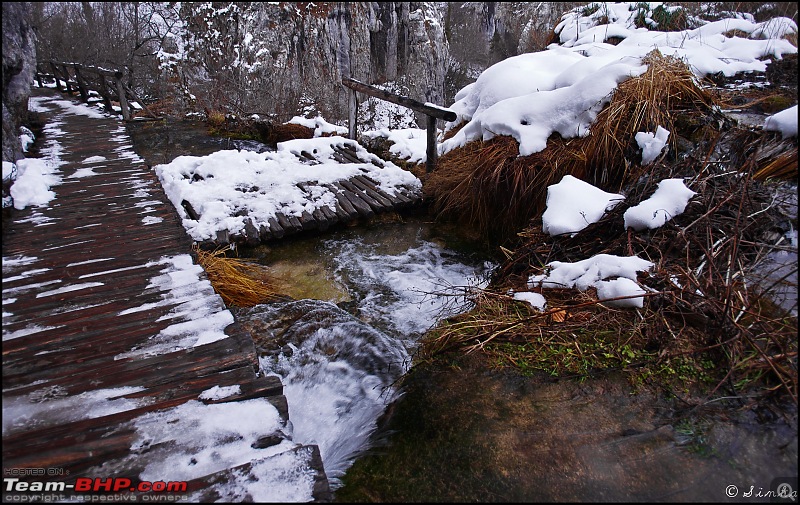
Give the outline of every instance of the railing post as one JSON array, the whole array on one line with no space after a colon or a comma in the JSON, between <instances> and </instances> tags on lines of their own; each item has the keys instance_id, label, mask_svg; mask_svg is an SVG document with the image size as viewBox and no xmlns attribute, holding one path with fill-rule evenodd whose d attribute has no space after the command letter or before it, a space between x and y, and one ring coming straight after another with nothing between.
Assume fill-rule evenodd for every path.
<instances>
[{"instance_id":1,"label":"railing post","mask_svg":"<svg viewBox=\"0 0 800 505\"><path fill-rule=\"evenodd\" d=\"M53 74L55 80L56 88L60 91L62 91L62 88L59 79L57 67L51 60L50 64Z\"/></svg>"},{"instance_id":2,"label":"railing post","mask_svg":"<svg viewBox=\"0 0 800 505\"><path fill-rule=\"evenodd\" d=\"M350 93L348 99L349 122L348 125L348 138L352 140L356 140L356 128L357 106L357 98L355 90L349 89Z\"/></svg>"},{"instance_id":3,"label":"railing post","mask_svg":"<svg viewBox=\"0 0 800 505\"><path fill-rule=\"evenodd\" d=\"M121 109L122 111L123 119L128 122L131 118L131 114L128 105L126 94L122 80L123 74L121 71L117 71L114 75L116 81Z\"/></svg>"},{"instance_id":4,"label":"railing post","mask_svg":"<svg viewBox=\"0 0 800 505\"><path fill-rule=\"evenodd\" d=\"M62 65L63 70L65 78L65 85L67 93L72 93L72 89L70 84L69 81L70 76L69 71L67 65Z\"/></svg>"},{"instance_id":5,"label":"railing post","mask_svg":"<svg viewBox=\"0 0 800 505\"><path fill-rule=\"evenodd\" d=\"M110 99L110 95L106 79L104 75L98 73L100 89L99 91L103 99L106 110L110 113L114 113L113 107Z\"/></svg>"},{"instance_id":6,"label":"railing post","mask_svg":"<svg viewBox=\"0 0 800 505\"><path fill-rule=\"evenodd\" d=\"M427 148L426 153L427 157L426 164L426 172L430 173L434 171L437 161L438 151L437 153L436 136L437 133L436 124L437 119L433 116L427 116Z\"/></svg>"},{"instance_id":7,"label":"railing post","mask_svg":"<svg viewBox=\"0 0 800 505\"><path fill-rule=\"evenodd\" d=\"M80 73L80 64L75 64L74 66L76 81L78 87L83 101L88 103L88 94L85 82L82 77Z\"/></svg>"}]
</instances>

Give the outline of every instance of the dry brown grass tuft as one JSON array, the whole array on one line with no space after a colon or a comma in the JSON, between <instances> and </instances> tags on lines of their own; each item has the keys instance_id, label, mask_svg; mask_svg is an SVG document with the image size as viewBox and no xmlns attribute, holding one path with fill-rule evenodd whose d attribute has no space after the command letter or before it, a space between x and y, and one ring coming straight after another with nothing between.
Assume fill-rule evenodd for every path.
<instances>
[{"instance_id":1,"label":"dry brown grass tuft","mask_svg":"<svg viewBox=\"0 0 800 505\"><path fill-rule=\"evenodd\" d=\"M714 97L697 85L694 76L683 61L654 51L645 60L649 68L642 76L625 81L616 90L609 105L599 113L588 137L565 140L556 134L551 137L545 150L527 157L518 157L518 143L511 137L495 137L487 141L476 141L447 153L440 158L436 171L427 178L425 192L434 202L434 208L440 217L452 218L474 227L487 237L502 240L510 237L526 226L531 219L541 215L545 207L547 187L569 174L609 191L618 191L625 184L637 178L644 170L639 164L639 149L634 139L636 132L655 131L659 125L673 132L681 129L675 125L676 115L707 116L713 114ZM705 121L683 121L687 124L698 125ZM670 136L674 152L676 135Z\"/></svg>"},{"instance_id":2,"label":"dry brown grass tuft","mask_svg":"<svg viewBox=\"0 0 800 505\"><path fill-rule=\"evenodd\" d=\"M715 103L711 94L700 87L686 63L674 57L661 55L659 51L653 51L644 60L649 69L641 76L627 80L619 85L610 103L598 116L591 128L591 134L584 139L588 166L586 172L588 182L611 191L618 191L623 185L639 176L642 171L634 161L638 161L638 147L634 140L635 134L642 131L654 132L659 125L672 132L676 132L676 116L680 114L705 115L710 114ZM670 135L671 147L674 151L676 144L676 135Z\"/></svg>"},{"instance_id":3,"label":"dry brown grass tuft","mask_svg":"<svg viewBox=\"0 0 800 505\"><path fill-rule=\"evenodd\" d=\"M777 268L766 259L771 251L784 250L783 238L777 239L768 232L785 217L770 187L755 180L757 147L764 147L758 132L725 132L716 151L731 162L710 162L702 156L688 156L678 163L654 165L648 174L625 186L626 201L574 236L549 237L537 221L519 235L523 241L496 272L489 290L472 294L476 309L444 321L423 339L419 357L427 360L459 353L482 352L500 366L512 366L524 372L543 372L553 375L586 377L609 370L629 371L633 382L677 391L688 405L701 405L715 397L743 399L783 396L796 404L798 391L796 301L793 307L776 305L769 294L783 286L796 286L797 266L770 279L763 269ZM655 264L653 273L639 279L653 291L647 293L643 308L635 311L605 307L592 291L544 289L548 310L539 313L508 295L509 289L526 292L529 275L543 273L543 266L553 261L575 262L600 253L646 258ZM684 178L697 193L683 214L661 228L643 232L625 232L622 219L626 209L651 195L660 180L670 177ZM688 387L698 396L691 400ZM743 135L753 136L748 143Z\"/></svg>"},{"instance_id":4,"label":"dry brown grass tuft","mask_svg":"<svg viewBox=\"0 0 800 505\"><path fill-rule=\"evenodd\" d=\"M502 240L523 228L533 216L541 213L544 209L547 186L556 183L567 173L581 177L585 168L585 157L581 151L581 143L575 140L565 140L558 137L551 139L546 150L527 157L518 157L518 142L511 137L499 136L484 142L472 142L463 147L445 154L440 160L436 171L427 178L424 192L434 200L434 211L443 217L452 218L472 226L490 238Z\"/></svg>"},{"instance_id":5,"label":"dry brown grass tuft","mask_svg":"<svg viewBox=\"0 0 800 505\"><path fill-rule=\"evenodd\" d=\"M226 121L226 117L224 113L220 111L216 110L207 111L207 117L206 121L210 126L215 127L219 127L223 125Z\"/></svg>"},{"instance_id":6,"label":"dry brown grass tuft","mask_svg":"<svg viewBox=\"0 0 800 505\"><path fill-rule=\"evenodd\" d=\"M227 248L223 248L210 252L194 247L198 263L204 268L213 287L228 306L249 307L262 303L266 303L281 298L278 294L274 292L262 268L257 265L235 258L230 258L225 255Z\"/></svg>"},{"instance_id":7,"label":"dry brown grass tuft","mask_svg":"<svg viewBox=\"0 0 800 505\"><path fill-rule=\"evenodd\" d=\"M757 180L784 179L797 179L798 173L798 150L796 145L794 147L778 155L758 168L753 177Z\"/></svg>"}]
</instances>

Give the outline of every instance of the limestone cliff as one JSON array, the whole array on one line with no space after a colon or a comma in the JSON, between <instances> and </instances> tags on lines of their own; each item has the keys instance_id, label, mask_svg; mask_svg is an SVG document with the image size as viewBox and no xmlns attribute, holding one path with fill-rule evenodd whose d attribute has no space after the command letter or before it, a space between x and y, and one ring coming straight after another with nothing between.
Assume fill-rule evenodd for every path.
<instances>
[{"instance_id":1,"label":"limestone cliff","mask_svg":"<svg viewBox=\"0 0 800 505\"><path fill-rule=\"evenodd\" d=\"M162 53L163 66L181 88L180 96L191 101L193 107L245 114L268 114L284 122L298 112L298 104L321 113L330 120L346 119L348 90L340 84L343 73L371 84L391 83L393 90L398 90L417 100L447 105L459 89L473 80L489 65L519 53L543 48L549 40L554 20L565 7L560 3L536 2L281 2L261 3L239 2L184 2L180 9L181 23Z\"/></svg>"},{"instance_id":2,"label":"limestone cliff","mask_svg":"<svg viewBox=\"0 0 800 505\"><path fill-rule=\"evenodd\" d=\"M19 127L22 119L26 117L31 84L35 70L36 61L35 36L30 23L29 3L20 2L2 2L2 74L3 78L2 97L2 160L13 162L22 157L19 135Z\"/></svg>"},{"instance_id":3,"label":"limestone cliff","mask_svg":"<svg viewBox=\"0 0 800 505\"><path fill-rule=\"evenodd\" d=\"M164 59L167 67L180 77L174 80L185 86L185 96L194 95L202 107L223 105L227 110L242 113L274 113L284 121L295 113L298 103L312 106L329 118L347 118L347 90L340 84L342 74L371 83L396 82L406 87L409 95L421 101L442 102L444 98L444 74L449 55L440 12L432 3L398 2L318 2L314 3L187 3L182 6L183 30L173 52L174 57Z\"/></svg>"}]
</instances>

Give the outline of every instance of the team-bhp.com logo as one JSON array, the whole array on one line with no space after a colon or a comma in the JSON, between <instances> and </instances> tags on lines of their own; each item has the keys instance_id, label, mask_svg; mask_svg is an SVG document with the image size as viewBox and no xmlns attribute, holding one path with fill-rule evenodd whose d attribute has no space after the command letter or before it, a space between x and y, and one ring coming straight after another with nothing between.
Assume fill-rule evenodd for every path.
<instances>
[{"instance_id":1,"label":"team-bhp.com logo","mask_svg":"<svg viewBox=\"0 0 800 505\"><path fill-rule=\"evenodd\" d=\"M128 498L134 499L138 497L143 499L172 498L179 498L178 493L187 493L189 484L185 481L139 481L135 482L127 478L76 478L75 483L71 484L61 481L23 481L15 477L4 477L4 501L18 502L35 501L39 500L24 498L32 498L37 494L41 497L41 501L50 501L47 497L57 496L57 492L75 495L84 495L88 498L97 498L97 493L108 493L116 496L116 500L122 501ZM62 495L61 500L67 499ZM135 495L129 493L141 493Z\"/></svg>"},{"instance_id":2,"label":"team-bhp.com logo","mask_svg":"<svg viewBox=\"0 0 800 505\"><path fill-rule=\"evenodd\" d=\"M123 478L77 478L75 484L67 484L63 482L31 482L21 481L17 478L4 478L5 492L63 492L67 491L82 492L120 492L124 491L137 492L169 492L178 493L187 491L189 485L184 481L173 481L169 482L159 481L152 482L148 481L142 481L135 484L131 479Z\"/></svg>"}]
</instances>

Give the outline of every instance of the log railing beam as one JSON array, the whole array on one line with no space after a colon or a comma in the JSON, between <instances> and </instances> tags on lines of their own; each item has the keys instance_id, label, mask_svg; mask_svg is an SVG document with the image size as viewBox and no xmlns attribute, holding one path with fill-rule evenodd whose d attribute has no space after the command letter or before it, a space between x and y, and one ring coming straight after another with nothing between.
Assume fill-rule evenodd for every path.
<instances>
[{"instance_id":1,"label":"log railing beam","mask_svg":"<svg viewBox=\"0 0 800 505\"><path fill-rule=\"evenodd\" d=\"M413 99L392 93L347 77L342 77L342 84L352 90L349 99L349 138L355 140L356 132L356 113L357 103L355 92L359 92L412 109L427 116L427 128L426 171L430 174L435 168L438 155L436 141L436 123L437 119L451 122L456 120L458 116L454 111L428 103L423 103Z\"/></svg>"}]
</instances>

